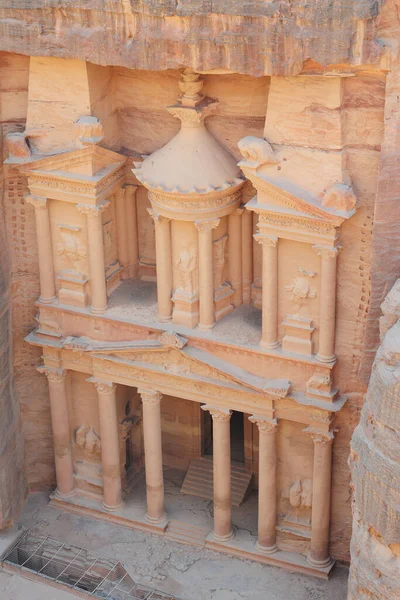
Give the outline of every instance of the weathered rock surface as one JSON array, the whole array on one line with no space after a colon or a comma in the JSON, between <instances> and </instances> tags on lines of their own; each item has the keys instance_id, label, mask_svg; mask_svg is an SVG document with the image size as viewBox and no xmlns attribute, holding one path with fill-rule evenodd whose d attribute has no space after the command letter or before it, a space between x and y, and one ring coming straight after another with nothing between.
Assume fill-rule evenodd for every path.
<instances>
[{"instance_id":1,"label":"weathered rock surface","mask_svg":"<svg viewBox=\"0 0 400 600\"><path fill-rule=\"evenodd\" d=\"M92 0L79 5L73 0L34 0L2 0L0 11L0 49L29 55L79 58L100 64L125 66L130 68L157 70L187 66L200 70L224 68L253 75L294 75L301 70L304 62L311 59L323 65L343 63L357 65L377 62L381 47L375 40L377 19L385 0L320 0L316 2L308 0L250 0L243 2L232 0Z\"/></svg>"},{"instance_id":2,"label":"weathered rock surface","mask_svg":"<svg viewBox=\"0 0 400 600\"><path fill-rule=\"evenodd\" d=\"M383 316L380 320L381 336L382 342L375 360L365 403L361 415L360 423L355 430L352 440L352 450L350 461L354 488L353 529L351 548L352 557L349 590L349 600L379 599L384 600L394 600L400 598L400 395L400 281L399 279L382 305Z\"/></svg>"}]
</instances>

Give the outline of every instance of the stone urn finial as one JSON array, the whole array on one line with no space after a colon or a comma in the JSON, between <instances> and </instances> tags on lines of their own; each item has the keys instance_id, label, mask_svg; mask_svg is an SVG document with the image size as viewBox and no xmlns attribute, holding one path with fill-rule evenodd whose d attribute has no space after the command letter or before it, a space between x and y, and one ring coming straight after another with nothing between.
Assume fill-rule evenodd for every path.
<instances>
[{"instance_id":1,"label":"stone urn finial","mask_svg":"<svg viewBox=\"0 0 400 600\"><path fill-rule=\"evenodd\" d=\"M179 89L183 92L182 96L177 100L184 106L194 106L203 100L203 96L199 94L204 84L204 82L200 79L200 75L190 68L186 68L181 74L181 79L179 83Z\"/></svg>"}]
</instances>

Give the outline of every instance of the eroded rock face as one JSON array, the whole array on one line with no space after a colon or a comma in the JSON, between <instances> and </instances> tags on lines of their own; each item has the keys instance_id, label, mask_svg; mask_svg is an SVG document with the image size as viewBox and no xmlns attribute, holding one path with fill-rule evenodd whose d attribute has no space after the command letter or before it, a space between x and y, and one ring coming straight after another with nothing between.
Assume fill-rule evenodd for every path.
<instances>
[{"instance_id":1,"label":"eroded rock face","mask_svg":"<svg viewBox=\"0 0 400 600\"><path fill-rule=\"evenodd\" d=\"M400 278L382 305L383 316L380 320L381 342L373 367L365 404L362 411L360 423L353 434L350 461L354 488L353 531L351 546L351 569L349 585L349 600L364 600L368 599L393 600L400 597L400 390Z\"/></svg>"},{"instance_id":2,"label":"eroded rock face","mask_svg":"<svg viewBox=\"0 0 400 600\"><path fill-rule=\"evenodd\" d=\"M383 0L320 0L316 2L301 0L260 1L216 0L122 0L118 2L94 0L80 4L72 1L51 0L47 2L24 0L18 2L9 2L0 9L0 49L30 55L81 58L100 64L125 66L130 68L158 70L188 66L201 70L223 68L253 75L297 75L306 60L311 59L321 64L365 64L375 62L381 50L374 40L376 23ZM148 51L153 45L157 51Z\"/></svg>"}]
</instances>

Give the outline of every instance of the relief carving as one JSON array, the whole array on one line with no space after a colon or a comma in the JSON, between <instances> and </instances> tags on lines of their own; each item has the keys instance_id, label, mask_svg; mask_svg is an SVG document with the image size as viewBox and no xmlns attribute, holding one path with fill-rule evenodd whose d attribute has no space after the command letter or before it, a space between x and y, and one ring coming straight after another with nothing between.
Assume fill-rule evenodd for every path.
<instances>
[{"instance_id":1,"label":"relief carving","mask_svg":"<svg viewBox=\"0 0 400 600\"><path fill-rule=\"evenodd\" d=\"M313 497L313 486L312 479L298 479L282 492L282 498L286 501L287 512L283 519L282 524L284 528L298 535L308 535L311 527L311 513Z\"/></svg>"},{"instance_id":2,"label":"relief carving","mask_svg":"<svg viewBox=\"0 0 400 600\"><path fill-rule=\"evenodd\" d=\"M292 484L289 491L289 502L291 506L295 509L304 508L311 509L312 505L312 480L310 479L301 480L299 479Z\"/></svg>"},{"instance_id":3,"label":"relief carving","mask_svg":"<svg viewBox=\"0 0 400 600\"><path fill-rule=\"evenodd\" d=\"M341 183L336 183L329 188L325 193L322 200L322 206L344 212L348 213L354 211L356 207L357 198L351 186Z\"/></svg>"},{"instance_id":4,"label":"relief carving","mask_svg":"<svg viewBox=\"0 0 400 600\"><path fill-rule=\"evenodd\" d=\"M226 250L226 243L229 236L225 235L213 242L213 255L214 267L213 271L214 283L214 290L217 290L225 283L227 275L226 274L227 261Z\"/></svg>"},{"instance_id":5,"label":"relief carving","mask_svg":"<svg viewBox=\"0 0 400 600\"><path fill-rule=\"evenodd\" d=\"M99 435L95 432L94 428L85 425L81 425L76 431L75 436L75 444L80 448L85 451L90 455L95 455L100 453L101 447L101 440Z\"/></svg>"},{"instance_id":6,"label":"relief carving","mask_svg":"<svg viewBox=\"0 0 400 600\"><path fill-rule=\"evenodd\" d=\"M70 262L74 270L80 272L81 268L81 263L87 256L87 247L79 241L78 236L80 231L80 227L71 227L64 225L59 225L62 242L58 243L56 247L57 249L57 253L61 256L65 256Z\"/></svg>"},{"instance_id":7,"label":"relief carving","mask_svg":"<svg viewBox=\"0 0 400 600\"><path fill-rule=\"evenodd\" d=\"M177 291L191 297L196 293L195 288L195 277L194 277L198 262L196 249L194 247L190 248L184 248L182 249L178 259L174 264L178 268L180 277L180 284Z\"/></svg>"},{"instance_id":8,"label":"relief carving","mask_svg":"<svg viewBox=\"0 0 400 600\"><path fill-rule=\"evenodd\" d=\"M317 294L316 291L311 289L309 279L315 277L316 272L308 272L301 268L296 269L303 275L295 277L290 285L285 286L285 291L290 292L290 301L293 305L294 309L293 315L299 315L306 300L316 298Z\"/></svg>"}]
</instances>

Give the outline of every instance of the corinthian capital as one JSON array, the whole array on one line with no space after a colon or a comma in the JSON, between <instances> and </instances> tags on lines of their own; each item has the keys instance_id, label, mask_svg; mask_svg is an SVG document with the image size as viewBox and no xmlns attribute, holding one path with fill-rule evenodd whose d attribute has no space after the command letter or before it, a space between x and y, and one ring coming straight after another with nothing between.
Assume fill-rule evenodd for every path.
<instances>
[{"instance_id":1,"label":"corinthian capital","mask_svg":"<svg viewBox=\"0 0 400 600\"><path fill-rule=\"evenodd\" d=\"M62 368L49 367L49 366L44 365L37 367L37 371L45 374L48 380L49 381L58 383L64 381L66 374L66 370Z\"/></svg>"},{"instance_id":2,"label":"corinthian capital","mask_svg":"<svg viewBox=\"0 0 400 600\"><path fill-rule=\"evenodd\" d=\"M230 420L232 412L231 410L225 408L212 406L210 405L202 405L201 408L202 410L207 411L212 415L213 421L224 422L226 422Z\"/></svg>"},{"instance_id":3,"label":"corinthian capital","mask_svg":"<svg viewBox=\"0 0 400 600\"><path fill-rule=\"evenodd\" d=\"M161 393L157 391L141 389L138 389L138 393L140 394L143 404L150 405L159 405L161 401L162 397Z\"/></svg>"},{"instance_id":4,"label":"corinthian capital","mask_svg":"<svg viewBox=\"0 0 400 600\"><path fill-rule=\"evenodd\" d=\"M276 247L278 243L279 239L278 237L274 236L266 235L259 233L253 235L253 237L257 242L262 244L263 246L270 247Z\"/></svg>"},{"instance_id":5,"label":"corinthian capital","mask_svg":"<svg viewBox=\"0 0 400 600\"><path fill-rule=\"evenodd\" d=\"M149 214L152 218L155 224L156 225L160 225L165 223L169 223L170 219L158 213L151 208L148 208L147 210Z\"/></svg>"},{"instance_id":6,"label":"corinthian capital","mask_svg":"<svg viewBox=\"0 0 400 600\"><path fill-rule=\"evenodd\" d=\"M94 384L98 393L103 394L109 394L115 390L116 386L116 384L112 382L106 380L98 379L94 377L91 377L86 380Z\"/></svg>"},{"instance_id":7,"label":"corinthian capital","mask_svg":"<svg viewBox=\"0 0 400 600\"><path fill-rule=\"evenodd\" d=\"M45 197L38 196L31 194L29 194L24 196L25 203L29 203L33 205L36 209L42 209L42 210L47 208L47 198Z\"/></svg>"},{"instance_id":8,"label":"corinthian capital","mask_svg":"<svg viewBox=\"0 0 400 600\"><path fill-rule=\"evenodd\" d=\"M110 201L106 201L101 204L97 206L92 205L78 204L76 206L77 210L82 214L86 214L88 216L94 217L98 217L107 209L110 204Z\"/></svg>"},{"instance_id":9,"label":"corinthian capital","mask_svg":"<svg viewBox=\"0 0 400 600\"><path fill-rule=\"evenodd\" d=\"M199 232L208 232L215 228L219 225L220 220L218 219L214 219L210 220L201 220L195 221L195 225Z\"/></svg>"},{"instance_id":10,"label":"corinthian capital","mask_svg":"<svg viewBox=\"0 0 400 600\"><path fill-rule=\"evenodd\" d=\"M332 430L324 431L319 430L308 425L303 431L310 434L315 446L316 445L323 445L332 444L334 437L334 433Z\"/></svg>"},{"instance_id":11,"label":"corinthian capital","mask_svg":"<svg viewBox=\"0 0 400 600\"><path fill-rule=\"evenodd\" d=\"M325 259L329 258L330 259L335 259L341 250L342 248L341 246L337 247L333 247L322 245L317 245L319 244L312 246L313 250L320 256Z\"/></svg>"},{"instance_id":12,"label":"corinthian capital","mask_svg":"<svg viewBox=\"0 0 400 600\"><path fill-rule=\"evenodd\" d=\"M249 417L249 422L256 423L260 433L267 433L275 431L278 425L277 419L271 419L261 416L253 415Z\"/></svg>"}]
</instances>

